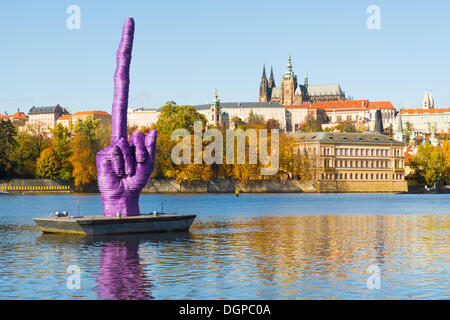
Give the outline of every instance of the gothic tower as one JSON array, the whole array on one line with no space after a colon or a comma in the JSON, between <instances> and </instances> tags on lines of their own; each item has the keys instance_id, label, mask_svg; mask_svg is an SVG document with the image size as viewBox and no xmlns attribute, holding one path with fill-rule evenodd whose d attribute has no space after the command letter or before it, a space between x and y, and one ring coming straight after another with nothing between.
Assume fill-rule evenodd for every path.
<instances>
[{"instance_id":1,"label":"gothic tower","mask_svg":"<svg viewBox=\"0 0 450 320\"><path fill-rule=\"evenodd\" d=\"M297 86L297 78L294 73L292 69L292 68L291 58L289 54L287 68L285 73L282 77L281 84L281 104L284 105L293 105L294 103L294 98L295 90Z\"/></svg>"},{"instance_id":2,"label":"gothic tower","mask_svg":"<svg viewBox=\"0 0 450 320\"><path fill-rule=\"evenodd\" d=\"M271 65L270 77L268 85L268 92L269 102L270 102L272 95L272 89L276 87L275 82L274 76L273 73L273 69Z\"/></svg>"},{"instance_id":3,"label":"gothic tower","mask_svg":"<svg viewBox=\"0 0 450 320\"><path fill-rule=\"evenodd\" d=\"M259 102L270 102L269 87L266 75L265 66L264 64L263 69L263 74L261 79L260 90L259 98Z\"/></svg>"}]
</instances>

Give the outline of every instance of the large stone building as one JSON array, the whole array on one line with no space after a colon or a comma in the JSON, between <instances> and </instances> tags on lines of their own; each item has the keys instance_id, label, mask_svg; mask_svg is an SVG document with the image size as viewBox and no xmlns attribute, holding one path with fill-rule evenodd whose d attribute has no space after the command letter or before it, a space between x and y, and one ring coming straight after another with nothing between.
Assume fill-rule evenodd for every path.
<instances>
[{"instance_id":1,"label":"large stone building","mask_svg":"<svg viewBox=\"0 0 450 320\"><path fill-rule=\"evenodd\" d=\"M403 128L407 130L414 136L422 136L434 133L450 133L450 108L434 108L432 109L404 109L400 110L402 121Z\"/></svg>"},{"instance_id":2,"label":"large stone building","mask_svg":"<svg viewBox=\"0 0 450 320\"><path fill-rule=\"evenodd\" d=\"M338 192L407 192L407 184L405 180L403 143L395 140L388 136L374 133L346 133L314 132L312 133L298 133L294 135L298 139L299 153L305 156L312 161L312 177L321 191Z\"/></svg>"},{"instance_id":3,"label":"large stone building","mask_svg":"<svg viewBox=\"0 0 450 320\"><path fill-rule=\"evenodd\" d=\"M287 109L277 103L259 102L228 102L222 103L219 99L217 93L212 104L196 105L194 107L197 111L205 116L209 125L218 125L220 124L228 127L234 119L238 118L244 121L246 121L251 113L255 115L259 115L264 117L264 120L274 119L279 122L281 131L287 129L287 120L286 118L288 113Z\"/></svg>"},{"instance_id":4,"label":"large stone building","mask_svg":"<svg viewBox=\"0 0 450 320\"><path fill-rule=\"evenodd\" d=\"M357 129L360 129L368 131L374 131L377 116L377 110L379 110L383 128L388 129L394 122L396 110L390 101L374 101L374 102L367 100L347 100L343 101L325 101L314 103L307 103L297 106L284 106L292 112L295 110L300 114L300 110L310 109L308 110L317 109L322 110L326 115L318 118L325 120L320 123L326 123L325 127L332 127L344 122L353 123ZM293 131L306 121L307 112L303 112L299 117L291 116L292 122L291 126Z\"/></svg>"},{"instance_id":5,"label":"large stone building","mask_svg":"<svg viewBox=\"0 0 450 320\"><path fill-rule=\"evenodd\" d=\"M127 112L127 124L131 127L135 126L139 128L148 127L152 125L157 122L160 113L160 109L142 108L129 108Z\"/></svg>"},{"instance_id":6,"label":"large stone building","mask_svg":"<svg viewBox=\"0 0 450 320\"><path fill-rule=\"evenodd\" d=\"M41 107L37 107L33 106L29 112L29 125L33 126L34 125L39 125L45 128L53 129L55 126L58 118L65 114L71 114L67 108L61 107L59 104L55 106Z\"/></svg>"},{"instance_id":7,"label":"large stone building","mask_svg":"<svg viewBox=\"0 0 450 320\"><path fill-rule=\"evenodd\" d=\"M75 125L77 121L81 120L84 121L89 118L91 118L95 120L99 120L100 125L101 124L106 124L111 123L111 115L108 113L104 111L82 111L71 114L65 114L61 116L57 119L57 123L69 128L73 125Z\"/></svg>"},{"instance_id":8,"label":"large stone building","mask_svg":"<svg viewBox=\"0 0 450 320\"><path fill-rule=\"evenodd\" d=\"M442 133L446 134L450 133L450 108L434 108L434 99L431 92L426 91L422 103L422 108L403 109L400 111L402 124L403 128L410 132L412 137L423 136L430 134Z\"/></svg>"},{"instance_id":9,"label":"large stone building","mask_svg":"<svg viewBox=\"0 0 450 320\"><path fill-rule=\"evenodd\" d=\"M265 66L263 68L263 73L260 85L259 102L275 102L284 105L299 105L308 102L314 103L321 101L338 101L345 100L345 95L338 84L324 85L309 85L308 80L308 76L305 72L305 78L303 84L298 83L297 78L292 69L291 57L289 55L286 71L281 78L281 87L276 87L275 80L273 75L273 71L271 68L270 79L267 81Z\"/></svg>"}]
</instances>

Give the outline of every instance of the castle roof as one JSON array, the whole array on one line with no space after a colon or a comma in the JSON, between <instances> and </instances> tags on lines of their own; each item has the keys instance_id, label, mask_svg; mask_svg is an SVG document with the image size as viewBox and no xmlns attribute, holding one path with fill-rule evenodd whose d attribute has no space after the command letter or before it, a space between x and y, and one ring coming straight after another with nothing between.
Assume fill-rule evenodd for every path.
<instances>
[{"instance_id":1,"label":"castle roof","mask_svg":"<svg viewBox=\"0 0 450 320\"><path fill-rule=\"evenodd\" d=\"M67 109L62 107L59 104L55 106L50 106L36 107L34 106L30 109L29 114L31 115L36 114L40 114L59 113L64 113L68 114L69 112Z\"/></svg>"},{"instance_id":2,"label":"castle roof","mask_svg":"<svg viewBox=\"0 0 450 320\"><path fill-rule=\"evenodd\" d=\"M339 84L330 84L326 85L308 85L306 88L307 92L309 96L313 96L332 95L341 95L343 94Z\"/></svg>"},{"instance_id":3,"label":"castle roof","mask_svg":"<svg viewBox=\"0 0 450 320\"><path fill-rule=\"evenodd\" d=\"M283 108L280 104L272 102L224 102L226 103L221 103L221 107L222 109L227 108ZM210 109L211 105L209 104L205 104L201 105L197 105L193 106L196 110L203 110Z\"/></svg>"},{"instance_id":4,"label":"castle roof","mask_svg":"<svg viewBox=\"0 0 450 320\"><path fill-rule=\"evenodd\" d=\"M292 135L297 138L299 142L317 142L328 143L351 144L374 144L403 145L403 143L395 140L388 136L382 134L376 133L354 133L332 132L314 132L310 133L296 133Z\"/></svg>"}]
</instances>

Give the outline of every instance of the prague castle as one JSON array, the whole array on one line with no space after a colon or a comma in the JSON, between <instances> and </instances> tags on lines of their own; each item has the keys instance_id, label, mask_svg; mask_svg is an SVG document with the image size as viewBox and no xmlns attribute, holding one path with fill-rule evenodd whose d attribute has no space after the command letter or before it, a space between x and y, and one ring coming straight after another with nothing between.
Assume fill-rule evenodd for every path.
<instances>
[{"instance_id":1,"label":"prague castle","mask_svg":"<svg viewBox=\"0 0 450 320\"><path fill-rule=\"evenodd\" d=\"M276 87L275 80L273 74L273 69L271 68L270 77L267 81L265 66L263 68L263 73L260 85L259 102L275 102L281 105L300 105L307 102L314 103L322 101L338 101L345 100L345 95L338 84L324 85L308 85L308 76L306 72L303 84L298 83L297 78L292 69L291 57L289 55L286 71L283 75L281 81L281 87Z\"/></svg>"}]
</instances>

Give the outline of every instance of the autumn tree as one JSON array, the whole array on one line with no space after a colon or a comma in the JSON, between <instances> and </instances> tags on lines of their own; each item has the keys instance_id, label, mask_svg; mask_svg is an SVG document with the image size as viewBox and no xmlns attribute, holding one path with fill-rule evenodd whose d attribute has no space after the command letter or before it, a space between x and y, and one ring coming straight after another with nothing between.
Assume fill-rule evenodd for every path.
<instances>
[{"instance_id":1,"label":"autumn tree","mask_svg":"<svg viewBox=\"0 0 450 320\"><path fill-rule=\"evenodd\" d=\"M280 129L281 127L281 126L278 120L271 118L266 121L265 124L266 129L271 130L276 129Z\"/></svg>"},{"instance_id":2,"label":"autumn tree","mask_svg":"<svg viewBox=\"0 0 450 320\"><path fill-rule=\"evenodd\" d=\"M443 141L442 149L443 157L445 165L445 173L446 179L450 179L450 141L448 140L444 140L446 141Z\"/></svg>"},{"instance_id":3,"label":"autumn tree","mask_svg":"<svg viewBox=\"0 0 450 320\"><path fill-rule=\"evenodd\" d=\"M95 154L92 147L89 137L82 134L80 134L75 136L72 140L70 145L71 149L71 154L70 161L73 168L72 174L74 179L75 188L81 191L81 190L96 180L97 175L96 171L96 167Z\"/></svg>"},{"instance_id":4,"label":"autumn tree","mask_svg":"<svg viewBox=\"0 0 450 320\"><path fill-rule=\"evenodd\" d=\"M432 185L437 182L438 177L441 182L445 179L445 172L446 168L444 158L442 153L439 148L427 143L427 144L419 146L416 155L410 159L410 164L413 170L413 173L416 179L420 182L424 182L428 185Z\"/></svg>"},{"instance_id":5,"label":"autumn tree","mask_svg":"<svg viewBox=\"0 0 450 320\"><path fill-rule=\"evenodd\" d=\"M308 116L306 122L302 123L300 126L299 131L308 132L321 132L322 130L320 122L316 119L310 116Z\"/></svg>"},{"instance_id":6,"label":"autumn tree","mask_svg":"<svg viewBox=\"0 0 450 320\"><path fill-rule=\"evenodd\" d=\"M248 117L246 120L247 125L251 126L254 125L262 125L262 127L265 123L264 115L254 114L253 110L250 110Z\"/></svg>"}]
</instances>

